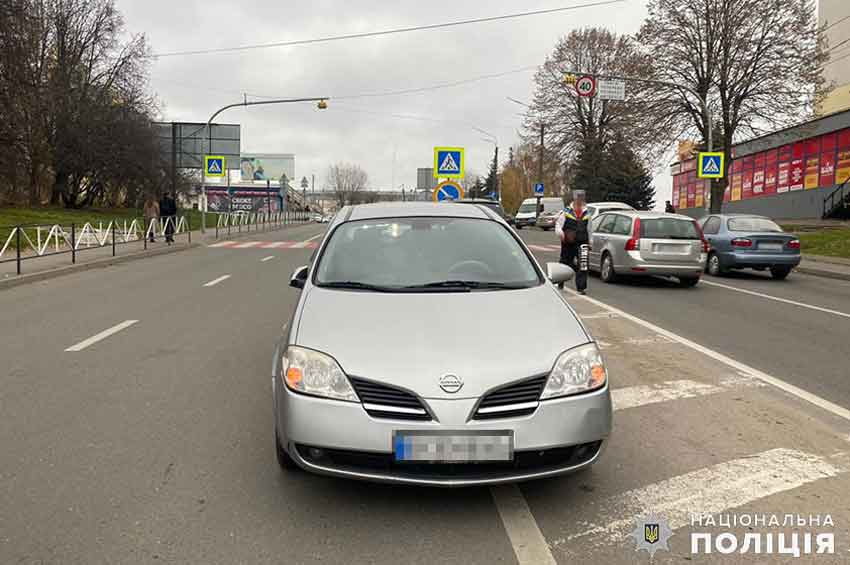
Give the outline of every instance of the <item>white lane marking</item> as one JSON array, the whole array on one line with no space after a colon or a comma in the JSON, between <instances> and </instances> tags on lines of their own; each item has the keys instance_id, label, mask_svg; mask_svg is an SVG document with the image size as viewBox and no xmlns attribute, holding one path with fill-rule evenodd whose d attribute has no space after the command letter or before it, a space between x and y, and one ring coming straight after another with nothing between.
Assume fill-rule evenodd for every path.
<instances>
[{"instance_id":1,"label":"white lane marking","mask_svg":"<svg viewBox=\"0 0 850 565\"><path fill-rule=\"evenodd\" d=\"M231 241L224 241L209 245L208 247L215 248L227 247L235 244L237 242Z\"/></svg>"},{"instance_id":2,"label":"white lane marking","mask_svg":"<svg viewBox=\"0 0 850 565\"><path fill-rule=\"evenodd\" d=\"M673 340L734 369L745 375L762 381L810 403L834 415L850 421L850 410L845 408L766 373L729 357L725 355L628 313L588 296L578 296L574 291L566 290L577 298L582 298L600 307L616 313L622 317L650 330Z\"/></svg>"},{"instance_id":3,"label":"white lane marking","mask_svg":"<svg viewBox=\"0 0 850 565\"><path fill-rule=\"evenodd\" d=\"M579 314L579 316L582 320L603 319L609 319L616 318L618 315L615 313L606 311L603 311L590 314Z\"/></svg>"},{"instance_id":4,"label":"white lane marking","mask_svg":"<svg viewBox=\"0 0 850 565\"><path fill-rule=\"evenodd\" d=\"M552 546L563 546L578 538L590 538L597 545L619 543L634 526L636 518L643 513L652 511L665 517L673 530L689 524L691 514L713 514L737 507L826 478L833 477L846 471L823 457L791 449L779 448L721 463L628 491L604 501L597 510L602 525L588 523L585 530L554 542ZM618 517L610 521L604 519L614 516Z\"/></svg>"},{"instance_id":5,"label":"white lane marking","mask_svg":"<svg viewBox=\"0 0 850 565\"><path fill-rule=\"evenodd\" d=\"M290 248L297 249L299 249L307 247L310 243L309 239L308 241L305 241L297 242L291 245Z\"/></svg>"},{"instance_id":6,"label":"white lane marking","mask_svg":"<svg viewBox=\"0 0 850 565\"><path fill-rule=\"evenodd\" d=\"M517 559L519 565L556 565L556 562L519 488L515 485L496 486L491 488L491 493Z\"/></svg>"},{"instance_id":7,"label":"white lane marking","mask_svg":"<svg viewBox=\"0 0 850 565\"><path fill-rule=\"evenodd\" d=\"M211 287L216 285L228 279L232 276L228 274L217 278L204 284L203 287Z\"/></svg>"},{"instance_id":8,"label":"white lane marking","mask_svg":"<svg viewBox=\"0 0 850 565\"><path fill-rule=\"evenodd\" d=\"M97 334L74 345L66 349L65 352L76 352L81 351L94 344L137 323L139 320L126 320Z\"/></svg>"},{"instance_id":9,"label":"white lane marking","mask_svg":"<svg viewBox=\"0 0 850 565\"><path fill-rule=\"evenodd\" d=\"M239 249L243 249L255 247L260 245L264 242L256 241L251 241L247 242L241 243L232 247Z\"/></svg>"},{"instance_id":10,"label":"white lane marking","mask_svg":"<svg viewBox=\"0 0 850 565\"><path fill-rule=\"evenodd\" d=\"M267 262L272 260L275 259L275 256L268 256L262 259L261 258L261 262Z\"/></svg>"},{"instance_id":11,"label":"white lane marking","mask_svg":"<svg viewBox=\"0 0 850 565\"><path fill-rule=\"evenodd\" d=\"M613 404L615 410L623 410L663 402L692 398L725 392L738 387L755 386L765 386L761 382L750 378L730 377L721 380L719 384L703 383L687 379L663 382L655 384L626 387L611 390Z\"/></svg>"},{"instance_id":12,"label":"white lane marking","mask_svg":"<svg viewBox=\"0 0 850 565\"><path fill-rule=\"evenodd\" d=\"M765 299L809 309L842 317L850 318L850 313L843 312L818 306L791 300L741 288L705 280L703 277L701 284L722 288L758 297Z\"/></svg>"},{"instance_id":13,"label":"white lane marking","mask_svg":"<svg viewBox=\"0 0 850 565\"><path fill-rule=\"evenodd\" d=\"M318 234L303 241L302 243L305 243L310 242L324 236L324 232L319 234Z\"/></svg>"}]
</instances>

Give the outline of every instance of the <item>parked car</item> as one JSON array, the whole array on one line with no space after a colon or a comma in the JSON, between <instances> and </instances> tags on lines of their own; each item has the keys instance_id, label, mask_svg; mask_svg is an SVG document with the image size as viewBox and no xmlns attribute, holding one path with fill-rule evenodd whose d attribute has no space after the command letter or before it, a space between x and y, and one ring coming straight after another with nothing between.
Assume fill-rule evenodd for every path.
<instances>
[{"instance_id":1,"label":"parked car","mask_svg":"<svg viewBox=\"0 0 850 565\"><path fill-rule=\"evenodd\" d=\"M766 217L741 214L727 214L723 215L709 215L701 220L702 229L710 245L706 269L709 274L719 276L730 270L749 268L763 271L770 270L772 277L778 279L785 279L801 260L800 240L792 234L786 233L778 224Z\"/></svg>"},{"instance_id":2,"label":"parked car","mask_svg":"<svg viewBox=\"0 0 850 565\"><path fill-rule=\"evenodd\" d=\"M480 205L484 206L492 210L502 218L507 220L507 216L500 202L491 199L471 198L465 198L455 201L458 203Z\"/></svg>"},{"instance_id":3,"label":"parked car","mask_svg":"<svg viewBox=\"0 0 850 565\"><path fill-rule=\"evenodd\" d=\"M634 210L634 208L628 204L617 202L597 202L593 203L588 203L586 207L588 214L590 220L605 212L612 211L625 211Z\"/></svg>"},{"instance_id":4,"label":"parked car","mask_svg":"<svg viewBox=\"0 0 850 565\"><path fill-rule=\"evenodd\" d=\"M705 267L708 246L696 221L686 216L664 213L627 210L605 212L595 218L591 223L589 266L592 271L598 271L604 283L612 283L620 276L641 276L654 275L675 276L683 287L696 286Z\"/></svg>"},{"instance_id":5,"label":"parked car","mask_svg":"<svg viewBox=\"0 0 850 565\"><path fill-rule=\"evenodd\" d=\"M538 208L538 198L526 198L521 205L515 217L514 224L518 230L525 226L537 226L544 230L553 229L559 212L564 208L563 200L559 197L541 197Z\"/></svg>"},{"instance_id":6,"label":"parked car","mask_svg":"<svg viewBox=\"0 0 850 565\"><path fill-rule=\"evenodd\" d=\"M518 230L528 226L535 226L537 215L537 198L526 198L521 204L514 216L514 227Z\"/></svg>"},{"instance_id":7,"label":"parked car","mask_svg":"<svg viewBox=\"0 0 850 565\"><path fill-rule=\"evenodd\" d=\"M275 354L272 386L277 457L281 467L349 478L403 484L454 486L504 483L555 476L589 467L599 460L612 427L612 408L607 374L599 349L555 286L574 277L568 266L549 262L544 272L522 240L504 221L479 207L416 202L371 204L344 208L325 235L313 264L295 270L289 285L302 290L286 334ZM493 332L473 347L467 347L471 320L476 328L535 327L534 335L520 341L516 332Z\"/></svg>"}]
</instances>

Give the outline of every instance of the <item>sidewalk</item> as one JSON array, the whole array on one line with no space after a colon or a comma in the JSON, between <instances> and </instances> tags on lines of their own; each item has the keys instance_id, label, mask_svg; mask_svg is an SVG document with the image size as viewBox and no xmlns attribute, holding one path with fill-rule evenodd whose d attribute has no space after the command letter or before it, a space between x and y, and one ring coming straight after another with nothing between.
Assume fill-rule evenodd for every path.
<instances>
[{"instance_id":1,"label":"sidewalk","mask_svg":"<svg viewBox=\"0 0 850 565\"><path fill-rule=\"evenodd\" d=\"M799 272L812 275L845 280L850 280L850 259L835 257L812 255L804 255L801 264L795 269Z\"/></svg>"},{"instance_id":2,"label":"sidewalk","mask_svg":"<svg viewBox=\"0 0 850 565\"><path fill-rule=\"evenodd\" d=\"M70 252L46 256L21 258L21 275L17 275L17 265L13 254L11 261L0 263L0 291L7 288L90 269L186 250L215 242L215 228L208 229L205 235L196 230L191 233L191 245L187 233L177 235L175 243L169 247L165 242L164 237L157 237L156 243L147 242L147 248L142 240L126 243L120 243L116 245L114 257L111 245L103 247L81 248L76 255L76 263L72 263L72 256ZM289 224L276 228L247 231L244 227L241 233L234 231L225 237L232 239L304 225L300 222ZM220 234L220 241L224 234Z\"/></svg>"}]
</instances>

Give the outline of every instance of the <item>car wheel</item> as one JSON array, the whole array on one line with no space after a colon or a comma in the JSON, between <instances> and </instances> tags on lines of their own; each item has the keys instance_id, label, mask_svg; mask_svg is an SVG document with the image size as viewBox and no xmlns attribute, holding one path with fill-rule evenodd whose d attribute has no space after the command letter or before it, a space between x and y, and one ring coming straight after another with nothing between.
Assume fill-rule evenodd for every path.
<instances>
[{"instance_id":1,"label":"car wheel","mask_svg":"<svg viewBox=\"0 0 850 565\"><path fill-rule=\"evenodd\" d=\"M517 231L518 229L518 231L522 229L522 226L518 224L514 224L516 225L514 226Z\"/></svg>"},{"instance_id":2,"label":"car wheel","mask_svg":"<svg viewBox=\"0 0 850 565\"><path fill-rule=\"evenodd\" d=\"M277 431L275 431L275 443L277 459L281 469L288 472L297 470L300 468L282 446L278 436Z\"/></svg>"},{"instance_id":3,"label":"car wheel","mask_svg":"<svg viewBox=\"0 0 850 565\"><path fill-rule=\"evenodd\" d=\"M707 273L713 276L720 276L725 273L725 269L722 268L719 257L716 253L711 253L708 258L706 269Z\"/></svg>"},{"instance_id":4,"label":"car wheel","mask_svg":"<svg viewBox=\"0 0 850 565\"><path fill-rule=\"evenodd\" d=\"M783 280L788 277L792 269L788 267L780 267L776 266L770 268L771 274L773 278L779 280Z\"/></svg>"},{"instance_id":5,"label":"car wheel","mask_svg":"<svg viewBox=\"0 0 850 565\"><path fill-rule=\"evenodd\" d=\"M678 277L679 281L679 286L684 288L688 288L696 286L700 282L700 277Z\"/></svg>"},{"instance_id":6,"label":"car wheel","mask_svg":"<svg viewBox=\"0 0 850 565\"><path fill-rule=\"evenodd\" d=\"M616 274L614 268L612 259L609 253L603 255L601 266L600 275L602 281L606 283L611 283L615 282L616 278Z\"/></svg>"}]
</instances>

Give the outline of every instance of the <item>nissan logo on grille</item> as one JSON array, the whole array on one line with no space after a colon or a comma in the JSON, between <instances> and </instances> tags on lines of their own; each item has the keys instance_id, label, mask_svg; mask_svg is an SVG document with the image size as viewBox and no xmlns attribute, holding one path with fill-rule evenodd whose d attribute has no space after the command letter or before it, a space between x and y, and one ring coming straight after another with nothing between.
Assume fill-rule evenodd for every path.
<instances>
[{"instance_id":1,"label":"nissan logo on grille","mask_svg":"<svg viewBox=\"0 0 850 565\"><path fill-rule=\"evenodd\" d=\"M452 374L448 374L441 377L439 381L439 385L442 390L448 393L453 394L458 392L463 386L463 382L460 378Z\"/></svg>"}]
</instances>

